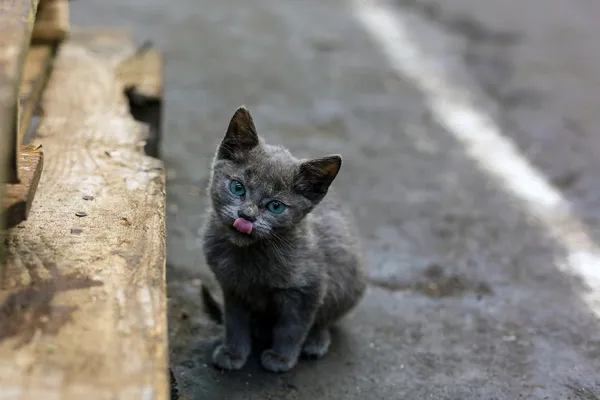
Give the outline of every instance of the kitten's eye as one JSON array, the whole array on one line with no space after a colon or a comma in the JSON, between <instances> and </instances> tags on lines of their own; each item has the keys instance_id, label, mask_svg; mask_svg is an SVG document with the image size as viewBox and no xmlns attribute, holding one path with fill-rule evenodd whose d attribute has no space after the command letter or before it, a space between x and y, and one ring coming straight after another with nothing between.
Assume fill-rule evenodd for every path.
<instances>
[{"instance_id":1,"label":"kitten's eye","mask_svg":"<svg viewBox=\"0 0 600 400\"><path fill-rule=\"evenodd\" d=\"M269 202L266 206L266 207L271 213L276 214L280 214L287 208L284 204L279 201L275 200Z\"/></svg>"},{"instance_id":2,"label":"kitten's eye","mask_svg":"<svg viewBox=\"0 0 600 400\"><path fill-rule=\"evenodd\" d=\"M246 194L246 190L242 183L238 181L234 180L232 180L229 185L229 190L230 188L231 193L237 196L243 196Z\"/></svg>"}]
</instances>

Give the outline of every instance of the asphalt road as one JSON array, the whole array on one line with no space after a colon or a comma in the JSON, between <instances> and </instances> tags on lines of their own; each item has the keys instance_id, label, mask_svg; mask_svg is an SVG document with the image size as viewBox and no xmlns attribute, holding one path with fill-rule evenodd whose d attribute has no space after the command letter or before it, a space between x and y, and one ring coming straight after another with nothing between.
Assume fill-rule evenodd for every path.
<instances>
[{"instance_id":1,"label":"asphalt road","mask_svg":"<svg viewBox=\"0 0 600 400\"><path fill-rule=\"evenodd\" d=\"M162 151L168 168L168 240L171 360L181 399L446 399L450 400L525 399L600 399L599 251L600 241L600 48L598 21L600 3L590 0L531 0L524 2L481 0L407 0L362 2L349 0L171 0L79 0L71 3L74 24L131 27L138 40L153 39L167 58L165 128ZM255 357L241 372L220 373L209 364L212 342L221 329L205 317L198 294L198 283L207 277L199 239L210 160L234 109L243 103L250 108L260 133L268 140L284 144L301 157L340 152L346 160L335 185L357 215L373 282L362 305L339 326L329 356L317 362L303 362L286 375L263 373Z\"/></svg>"}]
</instances>

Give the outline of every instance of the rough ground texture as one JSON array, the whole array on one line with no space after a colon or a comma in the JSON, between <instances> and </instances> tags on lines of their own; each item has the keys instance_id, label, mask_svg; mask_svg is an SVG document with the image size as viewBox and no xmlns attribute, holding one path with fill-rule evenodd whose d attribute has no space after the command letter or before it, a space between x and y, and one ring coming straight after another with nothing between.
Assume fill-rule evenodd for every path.
<instances>
[{"instance_id":1,"label":"rough ground texture","mask_svg":"<svg viewBox=\"0 0 600 400\"><path fill-rule=\"evenodd\" d=\"M595 399L600 397L600 323L582 296L587 286L558 269L557 264L565 249L527 216L523 207L465 155L465 149L433 119L419 90L396 74L378 46L350 13L349 3L338 0L276 1L136 0L72 1L75 24L131 27L139 40L153 39L166 55L166 102L163 153L168 169L168 235L171 360L181 399ZM336 185L358 216L373 282L361 307L343 322L334 338L331 353L319 362L303 362L292 372L280 376L263 372L255 357L241 372L221 373L210 366L210 350L221 329L205 317L198 294L199 281L207 277L199 236L210 160L234 108L245 103L252 111L259 130L271 141L282 143L301 156L340 152L346 159ZM600 187L596 172L600 166L600 90L600 44L596 25L600 4L582 0L533 0L523 3L480 0L397 0L393 7L411 18L420 41L434 45L450 44L450 66L465 75L481 103L527 158L571 201L593 240L600 243Z\"/></svg>"}]
</instances>

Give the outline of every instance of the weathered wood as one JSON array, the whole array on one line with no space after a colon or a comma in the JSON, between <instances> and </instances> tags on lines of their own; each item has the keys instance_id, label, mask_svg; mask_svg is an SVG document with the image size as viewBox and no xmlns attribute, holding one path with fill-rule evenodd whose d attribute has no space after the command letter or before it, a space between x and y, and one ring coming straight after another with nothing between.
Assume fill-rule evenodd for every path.
<instances>
[{"instance_id":1,"label":"weathered wood","mask_svg":"<svg viewBox=\"0 0 600 400\"><path fill-rule=\"evenodd\" d=\"M64 39L68 34L70 28L69 13L69 5L68 0L40 0L38 11L32 33L32 37L34 41L59 41Z\"/></svg>"},{"instance_id":2,"label":"weathered wood","mask_svg":"<svg viewBox=\"0 0 600 400\"><path fill-rule=\"evenodd\" d=\"M35 148L31 146L22 146L19 156L19 173L20 179L19 183L13 184L9 183L5 184L2 200L3 219L6 228L10 228L27 219L39 182L43 168L43 153L40 148Z\"/></svg>"},{"instance_id":3,"label":"weathered wood","mask_svg":"<svg viewBox=\"0 0 600 400\"><path fill-rule=\"evenodd\" d=\"M73 30L60 47L42 100L43 114L33 145L44 144L45 166L29 219L6 233L6 260L0 268L0 395L21 400L56 399L80 399L167 400L168 393L165 276L165 183L162 162L143 154L142 147L148 128L132 119L116 70L117 65L135 50L131 38L123 33Z\"/></svg>"},{"instance_id":4,"label":"weathered wood","mask_svg":"<svg viewBox=\"0 0 600 400\"><path fill-rule=\"evenodd\" d=\"M17 163L19 148L19 144L17 140L18 132L19 111L18 102L19 88L22 71L30 43L32 29L39 0L0 0L0 147L0 165L4 166L0 172L4 181L18 183L18 168Z\"/></svg>"}]
</instances>

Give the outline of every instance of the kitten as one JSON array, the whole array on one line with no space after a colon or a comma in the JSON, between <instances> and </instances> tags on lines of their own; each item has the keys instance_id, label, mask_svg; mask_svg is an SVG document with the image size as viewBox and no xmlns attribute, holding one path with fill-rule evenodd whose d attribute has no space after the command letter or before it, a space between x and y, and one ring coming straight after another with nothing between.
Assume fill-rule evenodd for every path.
<instances>
[{"instance_id":1,"label":"kitten","mask_svg":"<svg viewBox=\"0 0 600 400\"><path fill-rule=\"evenodd\" d=\"M294 368L300 354L314 358L325 356L330 344L330 325L340 319L359 302L365 290L366 280L358 242L350 216L337 202L332 193L326 195L341 166L341 158L338 154L311 160L297 160L286 148L266 144L257 134L251 115L245 107L239 107L233 116L213 161L209 187L211 203L205 227L203 248L206 260L223 291L224 309L222 313L225 329L224 343L215 348L212 358L215 365L223 369L233 370L242 368L251 352L253 338L267 340L271 347L261 353L261 363L268 371L283 372ZM218 310L218 305L204 286L203 295L208 310Z\"/></svg>"}]
</instances>

